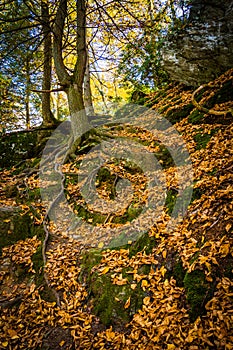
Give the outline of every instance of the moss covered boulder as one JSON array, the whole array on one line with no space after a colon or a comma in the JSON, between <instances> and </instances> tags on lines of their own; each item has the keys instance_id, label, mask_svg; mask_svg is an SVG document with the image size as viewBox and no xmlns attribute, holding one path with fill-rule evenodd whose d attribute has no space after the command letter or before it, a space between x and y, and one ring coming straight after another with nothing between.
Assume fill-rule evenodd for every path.
<instances>
[{"instance_id":1,"label":"moss covered boulder","mask_svg":"<svg viewBox=\"0 0 233 350\"><path fill-rule=\"evenodd\" d=\"M42 236L44 232L42 226L35 226L31 217L27 212L25 215L19 207L12 207L4 207L0 208L0 255L3 247L8 245L13 244L19 240L23 240L29 237L33 237L35 235Z\"/></svg>"}]
</instances>

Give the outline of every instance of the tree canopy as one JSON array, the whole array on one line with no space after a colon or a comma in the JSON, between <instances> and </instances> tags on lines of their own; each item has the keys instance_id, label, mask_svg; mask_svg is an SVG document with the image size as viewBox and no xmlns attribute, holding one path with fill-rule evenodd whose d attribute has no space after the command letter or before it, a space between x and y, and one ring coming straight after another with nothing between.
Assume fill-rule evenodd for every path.
<instances>
[{"instance_id":1,"label":"tree canopy","mask_svg":"<svg viewBox=\"0 0 233 350\"><path fill-rule=\"evenodd\" d=\"M2 46L1 58L2 74L11 77L12 88L16 95L21 96L21 104L24 117L24 125L41 123L40 110L45 124L55 123L54 114L60 115L56 110L58 106L59 90L63 90L67 95L69 106L69 113L73 122L73 131L86 125L88 119L84 116L77 122L77 111L85 110L84 100L91 105L101 101L105 104L126 97L124 90L127 85L129 91L133 88L147 86L153 89L168 79L160 64L160 49L163 44L164 37L179 23L185 21L187 7L183 1L127 1L111 1L107 2L94 0L84 1L62 0L55 2L47 0L39 1L5 1L1 6L1 33L0 38ZM83 96L89 93L89 98ZM52 101L58 105L52 106Z\"/></svg>"}]
</instances>

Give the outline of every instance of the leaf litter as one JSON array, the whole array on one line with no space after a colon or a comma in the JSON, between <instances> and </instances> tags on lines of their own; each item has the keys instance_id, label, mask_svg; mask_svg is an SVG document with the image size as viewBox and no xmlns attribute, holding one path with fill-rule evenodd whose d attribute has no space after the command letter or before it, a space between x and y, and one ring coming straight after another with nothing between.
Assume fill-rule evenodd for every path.
<instances>
[{"instance_id":1,"label":"leaf litter","mask_svg":"<svg viewBox=\"0 0 233 350\"><path fill-rule=\"evenodd\" d=\"M195 179L194 192L198 194L189 206L187 214L181 223L170 233L165 228L170 216L166 213L149 229L148 236L154 238L156 243L151 252L147 253L145 249L130 256L131 241L126 248L102 250L100 262L92 268L91 272L100 275L110 275L111 283L120 286L129 285L133 291L139 285L144 293L142 307L132 315L131 319L122 330L112 326L103 326L93 311L88 284L79 277L82 272L82 254L85 249L82 244L57 231L54 224L50 222L51 236L47 251L47 262L45 269L51 285L59 294L61 298L60 308L53 302L44 300L33 277L36 273L31 259L42 242L37 237L29 238L4 248L1 260L3 266L23 266L32 275L31 280L26 279L20 282L12 279L8 270L1 269L1 301L12 299L20 293L22 297L19 303L8 307L1 307L0 332L1 336L0 349L42 349L46 345L48 349L159 349L189 349L193 350L206 349L233 349L233 290L232 185L232 124L219 119L212 124L208 122L209 116L204 116L199 124L191 124L188 115L176 123L176 127L185 140L193 165ZM197 271L203 272L207 282L214 283L215 287L211 295L201 307L206 311L192 322L190 319L190 310L184 285L180 284L171 273L172 256L178 256L186 273ZM168 87L166 96L153 104L156 96L151 95L150 102L155 110L167 106L166 113L182 108L190 103L192 90L184 90L180 84ZM13 186L18 186L19 193L23 196L17 175L12 175L12 170L4 170L2 174L2 205L20 206L25 211L31 212L31 206L16 198L7 196L4 188L9 183ZM144 192L145 185L142 175L129 175L124 169L123 165L112 162L108 165L110 171L129 178L134 184L136 194L134 198L141 205L146 200ZM131 131L127 128L113 131L118 136L137 138L146 143L149 151L158 152L158 145L150 133L144 130ZM177 188L176 170L171 166L165 170L168 189ZM38 215L35 221L37 225L42 222L45 211L40 202L34 201L33 206ZM38 188L38 178L34 175L24 181L24 185L29 190ZM232 69L213 82L217 86L233 79ZM210 135L211 130L215 130L205 147L197 147L198 141L197 135ZM105 199L110 197L109 184L107 180L98 189ZM76 187L69 182L67 189L70 198L75 194L79 198ZM232 108L232 101L213 106L218 110L222 110ZM76 172L76 167L72 164L66 164L63 169L64 173ZM107 227L118 226L117 221L101 223ZM129 310L132 301L129 296L124 305L125 310ZM212 94L205 92L201 102L205 103ZM146 265L150 272L142 273L141 268ZM171 100L176 97L180 97L174 104ZM122 274L127 267L127 274Z\"/></svg>"}]
</instances>

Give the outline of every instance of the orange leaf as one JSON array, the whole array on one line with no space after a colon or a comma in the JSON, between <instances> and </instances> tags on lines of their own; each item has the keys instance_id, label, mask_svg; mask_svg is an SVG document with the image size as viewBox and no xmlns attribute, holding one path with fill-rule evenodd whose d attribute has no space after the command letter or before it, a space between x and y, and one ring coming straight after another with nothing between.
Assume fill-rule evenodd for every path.
<instances>
[{"instance_id":1,"label":"orange leaf","mask_svg":"<svg viewBox=\"0 0 233 350\"><path fill-rule=\"evenodd\" d=\"M131 298L132 297L129 297L124 306L125 310L126 309L130 306Z\"/></svg>"}]
</instances>

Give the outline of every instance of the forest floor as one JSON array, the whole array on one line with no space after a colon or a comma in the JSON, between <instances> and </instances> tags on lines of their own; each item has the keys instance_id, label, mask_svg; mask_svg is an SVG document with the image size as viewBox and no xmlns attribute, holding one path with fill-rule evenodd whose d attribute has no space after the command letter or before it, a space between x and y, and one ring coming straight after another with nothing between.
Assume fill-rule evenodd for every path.
<instances>
[{"instance_id":1,"label":"forest floor","mask_svg":"<svg viewBox=\"0 0 233 350\"><path fill-rule=\"evenodd\" d=\"M44 245L45 235L43 222L46 217L46 207L41 198L39 178L37 168L38 160L30 159L14 167L1 169L1 208L19 211L19 216L33 222L33 228L19 230L15 237L16 226L11 217L5 217L1 232L0 305L1 312L0 325L0 349L66 350L71 349L127 349L170 350L174 349L209 350L233 350L233 246L232 199L233 157L232 136L233 132L232 113L221 115L198 110L193 104L191 98L194 90L179 84L172 84L152 94L144 101L147 107L163 116L183 137L192 163L193 179L193 191L187 211L182 219L168 229L169 223L179 196L179 181L177 173L185 175L186 167L177 170L177 166L158 135L139 125L121 125L114 123L99 127L113 139L120 138L137 142L157 158L165 177L166 187L166 197L162 212L142 235L130 235L128 240L115 238L113 246L109 248L109 236L99 237L97 231L89 231L95 234L90 239L82 240L60 228L53 221L47 222L48 242ZM101 199L108 202L118 197L115 191L117 180L124 178L131 182L133 189L131 204L125 207L120 204L117 213L104 214L87 205L78 186L79 166L90 150L99 143L89 137L77 150L75 159L63 165L65 195L70 207L89 226L79 226L81 236L86 227L100 228L111 235L114 230L125 225L131 226L142 213L148 199L146 183L147 179L141 168L132 161L109 159L104 162L95 180L96 189ZM212 111L233 110L233 69L211 82L211 87L203 88L196 97L199 104ZM149 218L142 216L141 225L152 219L150 211ZM43 268L43 250L46 246L46 266Z\"/></svg>"}]
</instances>

